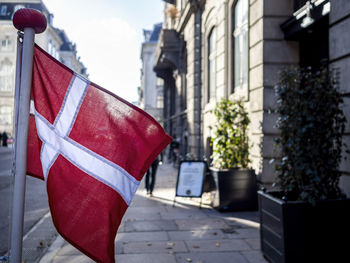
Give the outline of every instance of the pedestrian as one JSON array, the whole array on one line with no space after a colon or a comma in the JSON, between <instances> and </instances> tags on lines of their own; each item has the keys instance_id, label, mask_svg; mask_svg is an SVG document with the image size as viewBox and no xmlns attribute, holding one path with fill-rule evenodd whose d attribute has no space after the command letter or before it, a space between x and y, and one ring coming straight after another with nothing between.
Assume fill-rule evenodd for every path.
<instances>
[{"instance_id":1,"label":"pedestrian","mask_svg":"<svg viewBox=\"0 0 350 263\"><path fill-rule=\"evenodd\" d=\"M8 137L7 133L4 131L2 134L2 146L7 147L7 143Z\"/></svg>"},{"instance_id":2,"label":"pedestrian","mask_svg":"<svg viewBox=\"0 0 350 263\"><path fill-rule=\"evenodd\" d=\"M179 149L180 145L179 138L178 140L175 134L173 137L174 138L171 143L170 145L171 155L173 156L171 156L174 168L177 164L179 155Z\"/></svg>"},{"instance_id":3,"label":"pedestrian","mask_svg":"<svg viewBox=\"0 0 350 263\"><path fill-rule=\"evenodd\" d=\"M150 168L147 170L145 178L145 185L147 193L148 194L152 196L153 195L153 191L155 184L157 168L158 168L159 161L158 156L153 162Z\"/></svg>"}]
</instances>

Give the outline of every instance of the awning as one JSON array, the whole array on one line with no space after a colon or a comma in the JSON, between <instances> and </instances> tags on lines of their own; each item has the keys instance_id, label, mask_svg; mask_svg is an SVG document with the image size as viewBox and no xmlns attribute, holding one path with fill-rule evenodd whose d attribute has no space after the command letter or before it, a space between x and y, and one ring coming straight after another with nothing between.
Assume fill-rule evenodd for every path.
<instances>
[{"instance_id":1,"label":"awning","mask_svg":"<svg viewBox=\"0 0 350 263\"><path fill-rule=\"evenodd\" d=\"M284 33L285 39L290 40L296 40L298 35L306 29L310 28L315 23L323 18L329 14L330 10L330 6L331 4L329 0L311 0L306 2L300 9L296 10L290 18L280 25L281 28Z\"/></svg>"}]
</instances>

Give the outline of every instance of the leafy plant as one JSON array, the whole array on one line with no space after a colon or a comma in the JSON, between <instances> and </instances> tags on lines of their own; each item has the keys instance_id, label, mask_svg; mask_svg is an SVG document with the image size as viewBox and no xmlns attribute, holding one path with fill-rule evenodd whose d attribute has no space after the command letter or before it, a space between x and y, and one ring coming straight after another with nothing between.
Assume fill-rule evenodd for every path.
<instances>
[{"instance_id":1,"label":"leafy plant","mask_svg":"<svg viewBox=\"0 0 350 263\"><path fill-rule=\"evenodd\" d=\"M280 76L280 81L275 89L278 97L277 104L277 111L280 115L277 125L280 130L280 137L275 141L281 146L282 154L281 160L276 166L277 175L276 182L285 193L287 199L304 200L314 204L318 200L340 197L341 193L338 184L341 173L337 170L341 160L342 141L346 120L342 108L343 98L338 89L336 71L325 68L315 72L310 69L292 69L284 70Z\"/></svg>"},{"instance_id":2,"label":"leafy plant","mask_svg":"<svg viewBox=\"0 0 350 263\"><path fill-rule=\"evenodd\" d=\"M178 18L179 14L179 12L176 6L174 5L172 5L165 10L165 14L171 18L172 20L176 20L174 19Z\"/></svg>"},{"instance_id":3,"label":"leafy plant","mask_svg":"<svg viewBox=\"0 0 350 263\"><path fill-rule=\"evenodd\" d=\"M215 168L224 169L237 168L239 167L246 168L250 162L249 157L249 147L247 133L247 129L250 122L249 118L242 101L233 101L225 99L222 99L216 106L212 112L216 118L216 123L214 127L214 135L211 140L213 148L213 152L212 156L213 160L212 164Z\"/></svg>"}]
</instances>

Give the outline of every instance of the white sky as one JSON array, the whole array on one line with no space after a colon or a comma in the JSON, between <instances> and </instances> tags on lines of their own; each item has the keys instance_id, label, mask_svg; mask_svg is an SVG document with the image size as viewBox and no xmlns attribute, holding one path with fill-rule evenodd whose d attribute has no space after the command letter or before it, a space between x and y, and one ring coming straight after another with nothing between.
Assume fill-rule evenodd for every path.
<instances>
[{"instance_id":1,"label":"white sky","mask_svg":"<svg viewBox=\"0 0 350 263\"><path fill-rule=\"evenodd\" d=\"M141 46L143 39L143 33L142 29L153 29L153 24L158 23L163 21L163 14L164 2L161 0L43 0L50 12L54 14L53 22L54 26L64 30L71 41L76 43L78 54L86 67L91 81L111 91L125 99L131 102L138 100L137 87L140 86L140 76L141 62L140 58Z\"/></svg>"}]
</instances>

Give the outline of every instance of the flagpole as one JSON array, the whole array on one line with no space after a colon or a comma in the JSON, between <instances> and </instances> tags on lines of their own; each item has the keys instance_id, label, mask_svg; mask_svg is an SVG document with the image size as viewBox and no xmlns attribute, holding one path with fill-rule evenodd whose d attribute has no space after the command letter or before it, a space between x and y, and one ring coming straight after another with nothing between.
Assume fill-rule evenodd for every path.
<instances>
[{"instance_id":1,"label":"flagpole","mask_svg":"<svg viewBox=\"0 0 350 263\"><path fill-rule=\"evenodd\" d=\"M14 27L19 30L24 32L23 39L22 61L21 68L19 97L17 102L18 106L18 115L15 148L15 177L13 197L13 207L12 216L10 262L15 263L20 263L22 259L22 244L23 232L24 204L26 176L27 147L28 131L30 104L30 92L32 80L33 53L34 47L34 39L35 33L42 33L46 28L46 21L45 16L38 11L33 9L20 9L14 14L13 21Z\"/></svg>"}]
</instances>

